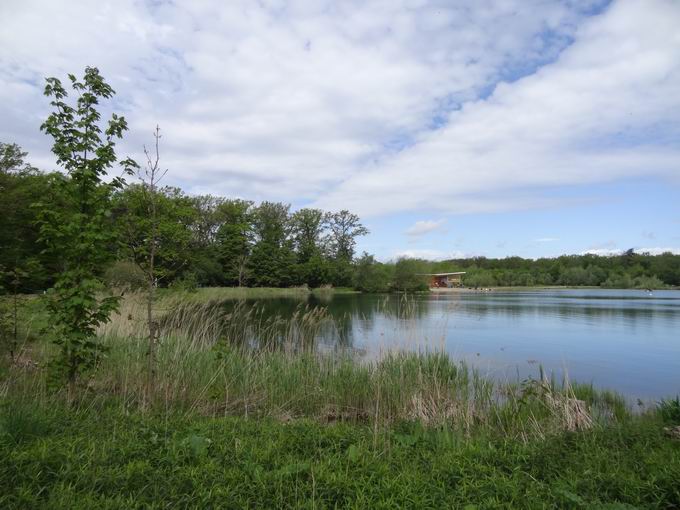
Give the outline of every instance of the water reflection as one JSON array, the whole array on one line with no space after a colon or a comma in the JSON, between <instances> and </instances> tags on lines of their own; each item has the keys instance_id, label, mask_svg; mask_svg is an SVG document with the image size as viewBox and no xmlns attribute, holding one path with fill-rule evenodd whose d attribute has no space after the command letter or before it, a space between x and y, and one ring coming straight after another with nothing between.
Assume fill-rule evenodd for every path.
<instances>
[{"instance_id":1,"label":"water reflection","mask_svg":"<svg viewBox=\"0 0 680 510\"><path fill-rule=\"evenodd\" d=\"M302 305L305 310L322 309L330 320L313 332L314 343L330 349L353 349L372 359L392 349L442 349L477 366L498 377L520 378L536 372L539 364L558 375L568 372L572 378L642 397L656 397L680 392L680 291L656 291L651 295L641 291L574 290L433 294L408 298L394 295L311 295L305 300L288 298L247 301L238 306L260 307L261 317L294 317Z\"/></svg>"}]
</instances>

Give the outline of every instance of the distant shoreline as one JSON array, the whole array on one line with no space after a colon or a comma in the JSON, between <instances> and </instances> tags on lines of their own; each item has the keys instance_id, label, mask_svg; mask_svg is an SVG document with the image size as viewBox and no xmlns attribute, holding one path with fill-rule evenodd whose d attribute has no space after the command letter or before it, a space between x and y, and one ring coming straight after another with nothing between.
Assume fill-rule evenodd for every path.
<instances>
[{"instance_id":1,"label":"distant shoreline","mask_svg":"<svg viewBox=\"0 0 680 510\"><path fill-rule=\"evenodd\" d=\"M497 287L476 288L464 287L440 288L430 288L430 292L435 293L478 293L504 291L523 291L546 290L635 290L646 293L647 289L623 288L609 288L597 286L517 286ZM652 289L652 292L656 291L671 290L680 290L672 287L664 289Z\"/></svg>"}]
</instances>

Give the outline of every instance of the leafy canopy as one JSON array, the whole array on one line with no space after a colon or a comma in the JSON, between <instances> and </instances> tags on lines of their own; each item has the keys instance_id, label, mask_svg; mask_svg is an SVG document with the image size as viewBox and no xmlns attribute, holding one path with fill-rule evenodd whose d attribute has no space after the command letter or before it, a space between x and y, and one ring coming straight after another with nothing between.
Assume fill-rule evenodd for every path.
<instances>
[{"instance_id":1,"label":"leafy canopy","mask_svg":"<svg viewBox=\"0 0 680 510\"><path fill-rule=\"evenodd\" d=\"M53 288L47 296L54 341L60 348L59 354L53 361L53 367L72 384L80 374L96 364L100 350L95 338L96 328L109 320L110 313L116 309L119 298L106 293L99 276L101 272L111 261L117 241L115 231L112 227L110 206L112 193L123 186L122 176L105 181L109 171L117 160L115 149L116 143L127 129L125 118L113 114L103 128L99 124L101 117L98 108L100 99L110 99L115 93L95 68L87 67L82 81L69 74L71 88L78 94L74 105L68 103L68 92L59 79L53 77L46 80L45 95L52 98L53 111L40 128L54 139L52 150L58 162L66 171L67 178L54 180L53 185L65 207L53 207L50 202L39 203L40 238L47 251L59 256L62 266ZM129 158L120 162L124 174L130 174L137 164Z\"/></svg>"}]
</instances>

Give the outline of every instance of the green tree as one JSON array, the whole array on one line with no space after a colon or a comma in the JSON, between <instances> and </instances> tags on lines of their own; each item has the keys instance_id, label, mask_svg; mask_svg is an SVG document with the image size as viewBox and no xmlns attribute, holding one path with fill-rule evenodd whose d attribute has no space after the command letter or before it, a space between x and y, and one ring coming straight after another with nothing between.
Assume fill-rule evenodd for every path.
<instances>
[{"instance_id":1,"label":"green tree","mask_svg":"<svg viewBox=\"0 0 680 510\"><path fill-rule=\"evenodd\" d=\"M293 214L290 219L291 231L299 264L309 261L314 255L321 253L322 249L321 243L323 234L326 226L326 215L320 209L303 208Z\"/></svg>"},{"instance_id":2,"label":"green tree","mask_svg":"<svg viewBox=\"0 0 680 510\"><path fill-rule=\"evenodd\" d=\"M9 292L11 295L11 299L3 299L2 295L6 289L0 283L0 347L8 351L11 359L14 360L18 346L18 312L22 296L19 295L19 288L22 280L27 277L27 273L21 269L15 268L9 271L4 271L0 265L0 275L9 281Z\"/></svg>"},{"instance_id":3,"label":"green tree","mask_svg":"<svg viewBox=\"0 0 680 510\"><path fill-rule=\"evenodd\" d=\"M224 281L228 285L244 286L246 280L248 263L252 248L254 235L252 222L253 220L252 201L235 199L226 201L220 205L220 212L222 223L217 232L217 247L218 259L221 266Z\"/></svg>"},{"instance_id":4,"label":"green tree","mask_svg":"<svg viewBox=\"0 0 680 510\"><path fill-rule=\"evenodd\" d=\"M227 201L223 198L210 195L199 195L191 198L194 209L194 219L191 229L193 233L192 246L192 254L189 271L195 275L197 283L201 285L217 286L226 283L220 261L219 244L217 238L219 231L225 220L222 206Z\"/></svg>"},{"instance_id":5,"label":"green tree","mask_svg":"<svg viewBox=\"0 0 680 510\"><path fill-rule=\"evenodd\" d=\"M374 257L365 251L357 261L354 276L354 288L363 292L374 293L386 292L389 291L393 276L389 265L382 264L376 261Z\"/></svg>"},{"instance_id":6,"label":"green tree","mask_svg":"<svg viewBox=\"0 0 680 510\"><path fill-rule=\"evenodd\" d=\"M398 291L411 292L428 290L429 287L427 279L424 275L427 271L427 267L426 262L418 259L402 258L397 260L394 269L394 273L393 288Z\"/></svg>"},{"instance_id":7,"label":"green tree","mask_svg":"<svg viewBox=\"0 0 680 510\"><path fill-rule=\"evenodd\" d=\"M191 198L186 196L180 189L168 186L162 187L155 185L151 187L148 181L144 183L129 185L123 190L117 193L114 199L114 210L117 226L122 242L121 257L134 261L146 275L153 274L157 285L166 286L186 272L191 270L193 232L191 226L194 220L194 210ZM153 248L153 270L150 269L150 261ZM155 243L150 243L151 236L155 239Z\"/></svg>"},{"instance_id":8,"label":"green tree","mask_svg":"<svg viewBox=\"0 0 680 510\"><path fill-rule=\"evenodd\" d=\"M289 206L281 203L264 202L253 211L253 229L256 241L248 262L249 281L256 286L270 286L275 287L292 285L297 279L294 270L295 258L290 237Z\"/></svg>"},{"instance_id":9,"label":"green tree","mask_svg":"<svg viewBox=\"0 0 680 510\"><path fill-rule=\"evenodd\" d=\"M100 127L99 100L113 97L114 91L105 81L96 68L87 67L82 82L73 75L69 75L70 84L78 96L73 107L67 101L67 92L58 78L46 79L45 95L52 98L53 111L40 128L54 139L52 151L69 178L56 181L62 198L68 205L66 209L53 208L51 203L40 203L40 236L48 251L59 257L62 262L62 269L48 295L48 307L54 342L59 348L59 353L52 363L53 368L68 381L69 395L71 399L77 378L85 371L94 367L102 350L96 339L96 329L109 320L110 313L117 308L119 298L107 293L99 276L112 259L117 238L111 224L111 194L124 185L121 177L105 181L108 171L117 161L115 152L116 140L121 139L127 128L126 119L113 114L104 128ZM124 172L129 174L138 165L129 158L120 162Z\"/></svg>"},{"instance_id":10,"label":"green tree","mask_svg":"<svg viewBox=\"0 0 680 510\"><path fill-rule=\"evenodd\" d=\"M331 233L330 242L332 253L335 259L340 260L351 261L354 255L357 238L369 234L368 229L360 223L360 219L357 215L345 210L335 213L330 213L327 218Z\"/></svg>"},{"instance_id":11,"label":"green tree","mask_svg":"<svg viewBox=\"0 0 680 510\"><path fill-rule=\"evenodd\" d=\"M15 143L6 143L0 142L0 174L19 173L29 172L35 170L24 160L28 154L22 150L20 146Z\"/></svg>"},{"instance_id":12,"label":"green tree","mask_svg":"<svg viewBox=\"0 0 680 510\"><path fill-rule=\"evenodd\" d=\"M327 220L330 232L329 241L330 254L333 260L334 270L334 284L338 286L346 286L352 284L353 270L352 263L355 251L357 238L369 234L368 229L360 223L360 219L357 215L345 210L335 213L328 213Z\"/></svg>"},{"instance_id":13,"label":"green tree","mask_svg":"<svg viewBox=\"0 0 680 510\"><path fill-rule=\"evenodd\" d=\"M0 285L22 292L34 292L45 289L50 283L50 273L56 272L56 259L49 257L42 253L43 247L39 241L39 229L36 224L37 212L32 204L53 194L51 181L62 177L43 174L24 161L26 154L15 144L0 144L0 229L0 265L6 269L5 278L0 273ZM17 288L15 279L10 273L16 274L23 273ZM63 207L59 200L52 200L53 208Z\"/></svg>"},{"instance_id":14,"label":"green tree","mask_svg":"<svg viewBox=\"0 0 680 510\"><path fill-rule=\"evenodd\" d=\"M297 260L297 273L301 283L305 283L312 287L317 287L323 284L329 283L332 277L330 265L324 255L325 248L324 243L324 233L327 227L327 215L319 209L303 208L292 215L290 221L293 242Z\"/></svg>"}]
</instances>

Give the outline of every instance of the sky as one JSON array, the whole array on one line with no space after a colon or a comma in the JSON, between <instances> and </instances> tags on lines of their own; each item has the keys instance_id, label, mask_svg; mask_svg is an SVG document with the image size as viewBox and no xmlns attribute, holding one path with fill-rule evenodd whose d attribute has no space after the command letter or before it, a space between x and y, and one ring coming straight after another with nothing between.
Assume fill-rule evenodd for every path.
<instances>
[{"instance_id":1,"label":"sky","mask_svg":"<svg viewBox=\"0 0 680 510\"><path fill-rule=\"evenodd\" d=\"M102 110L123 114L131 127L118 151L143 161L142 146L151 144L153 127L160 124L162 165L169 170L165 182L191 193L288 202L294 208L348 209L360 215L371 232L357 246L386 260L405 255L438 259L484 255L537 257L588 252L608 254L631 248L649 252L680 251L680 0L389 0L357 1L207 0L175 1L153 0L0 0L0 141L22 145L31 163L45 170L56 169L49 138L38 129L51 110L42 92L46 76L82 75L85 66L96 66L118 94Z\"/></svg>"}]
</instances>

